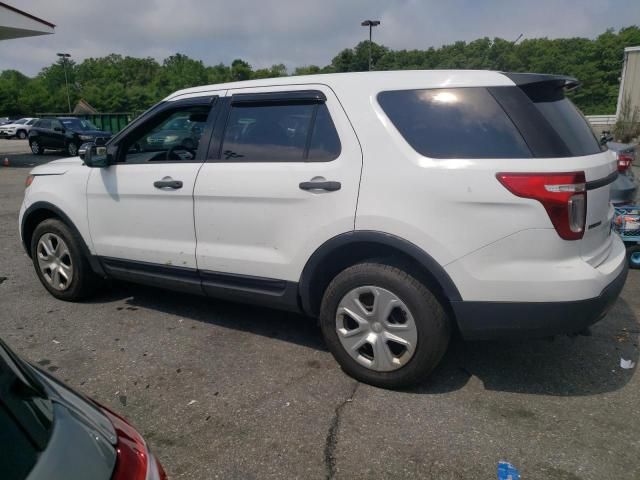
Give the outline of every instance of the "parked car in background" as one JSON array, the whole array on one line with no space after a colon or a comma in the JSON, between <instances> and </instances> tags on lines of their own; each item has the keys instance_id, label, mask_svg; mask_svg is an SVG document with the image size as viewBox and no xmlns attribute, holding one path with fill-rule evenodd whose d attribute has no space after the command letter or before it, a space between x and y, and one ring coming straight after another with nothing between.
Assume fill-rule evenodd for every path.
<instances>
[{"instance_id":1,"label":"parked car in background","mask_svg":"<svg viewBox=\"0 0 640 480\"><path fill-rule=\"evenodd\" d=\"M206 120L206 116L203 118L195 118L191 115L184 115L186 116L171 119L167 122L155 133L146 137L144 143L141 147L142 150L148 150L167 149L176 146L181 146L189 150L194 150L202 134L202 126Z\"/></svg>"},{"instance_id":2,"label":"parked car in background","mask_svg":"<svg viewBox=\"0 0 640 480\"><path fill-rule=\"evenodd\" d=\"M71 117L54 117L40 119L32 127L28 135L30 148L34 154L39 155L43 154L47 149L56 150L63 150L70 156L77 156L80 145L87 142L95 142L98 138L106 140L112 136L112 133L100 130L88 120Z\"/></svg>"},{"instance_id":3,"label":"parked car in background","mask_svg":"<svg viewBox=\"0 0 640 480\"><path fill-rule=\"evenodd\" d=\"M20 358L0 339L0 453L0 477L4 480L128 480L132 479L149 480L167 480L161 465L150 451L141 435L122 417L70 388L58 380Z\"/></svg>"},{"instance_id":4,"label":"parked car in background","mask_svg":"<svg viewBox=\"0 0 640 480\"><path fill-rule=\"evenodd\" d=\"M619 295L628 271L623 242L611 230L610 187L619 174L608 150L598 142L583 116L564 93L579 82L564 76L478 71L436 71L365 72L279 78L198 87L176 92L132 122L104 145L85 144L79 159L53 161L32 169L20 214L20 235L41 283L56 298L75 302L95 292L105 278L133 281L203 295L295 311L319 318L324 340L344 371L361 381L388 388L418 383L434 369L446 351L452 330L459 330L465 339L528 338L579 332L603 317ZM165 127L187 118L204 133L192 148L167 142L148 142L149 138L167 138Z\"/></svg>"},{"instance_id":5,"label":"parked car in background","mask_svg":"<svg viewBox=\"0 0 640 480\"><path fill-rule=\"evenodd\" d=\"M15 121L0 125L0 137L16 137L20 139L24 139L27 138L28 134L32 127L37 121L37 118L26 117Z\"/></svg>"},{"instance_id":6,"label":"parked car in background","mask_svg":"<svg viewBox=\"0 0 640 480\"><path fill-rule=\"evenodd\" d=\"M619 173L618 177L611 187L611 200L614 205L618 205L633 204L636 200L638 189L638 181L634 174L632 166L635 160L635 145L613 142L611 141L606 144L616 161L617 168Z\"/></svg>"}]
</instances>

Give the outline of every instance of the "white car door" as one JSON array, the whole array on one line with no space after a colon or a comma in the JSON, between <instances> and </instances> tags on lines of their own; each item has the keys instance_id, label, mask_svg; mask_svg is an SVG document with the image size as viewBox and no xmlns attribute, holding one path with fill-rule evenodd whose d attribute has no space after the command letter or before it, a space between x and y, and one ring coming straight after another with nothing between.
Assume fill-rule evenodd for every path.
<instances>
[{"instance_id":1,"label":"white car door","mask_svg":"<svg viewBox=\"0 0 640 480\"><path fill-rule=\"evenodd\" d=\"M324 85L298 85L228 90L221 116L226 122L216 124L208 159L199 173L194 192L197 245L196 256L205 291L212 295L219 295L221 291L244 290L247 294L240 299L251 300L251 292L283 295L288 282L298 282L305 263L316 248L332 237L353 230L362 164L362 154L355 132L333 91Z\"/></svg>"},{"instance_id":2,"label":"white car door","mask_svg":"<svg viewBox=\"0 0 640 480\"><path fill-rule=\"evenodd\" d=\"M211 131L210 124L215 113L216 96L209 96L166 102L155 109L146 119L107 148L113 156L109 167L93 169L88 182L87 195L90 234L96 254L102 258L104 266L112 276L165 274L176 277L184 276L187 282L197 286L196 243L193 214L193 190L197 174L205 158Z\"/></svg>"}]
</instances>

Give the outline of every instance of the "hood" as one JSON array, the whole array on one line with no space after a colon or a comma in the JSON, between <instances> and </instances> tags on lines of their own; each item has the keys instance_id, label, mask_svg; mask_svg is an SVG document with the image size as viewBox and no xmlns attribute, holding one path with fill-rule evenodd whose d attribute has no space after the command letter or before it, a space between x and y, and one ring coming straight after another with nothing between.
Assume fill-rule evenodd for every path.
<instances>
[{"instance_id":1,"label":"hood","mask_svg":"<svg viewBox=\"0 0 640 480\"><path fill-rule=\"evenodd\" d=\"M30 175L60 175L66 173L69 169L83 165L85 163L78 157L73 157L52 161L38 166L31 170Z\"/></svg>"}]
</instances>

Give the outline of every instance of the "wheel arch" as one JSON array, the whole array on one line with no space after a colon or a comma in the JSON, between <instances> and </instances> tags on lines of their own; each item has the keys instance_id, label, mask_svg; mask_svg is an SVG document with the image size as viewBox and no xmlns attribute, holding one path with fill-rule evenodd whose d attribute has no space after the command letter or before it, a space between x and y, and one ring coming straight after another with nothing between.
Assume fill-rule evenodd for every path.
<instances>
[{"instance_id":1,"label":"wheel arch","mask_svg":"<svg viewBox=\"0 0 640 480\"><path fill-rule=\"evenodd\" d=\"M90 251L83 237L68 215L56 206L48 202L38 201L29 206L22 217L20 230L22 244L27 254L31 259L31 243L34 231L39 224L48 219L58 219L66 225L79 240L82 252L87 259L93 271L102 276L106 275L99 261Z\"/></svg>"},{"instance_id":2,"label":"wheel arch","mask_svg":"<svg viewBox=\"0 0 640 480\"><path fill-rule=\"evenodd\" d=\"M461 300L460 293L452 280L441 265L431 256L413 243L391 234L375 231L354 231L339 235L327 241L314 252L305 265L299 281L299 292L301 305L304 312L312 316L318 316L322 295L335 275L346 268L366 260L384 260L407 271L433 290L438 299L448 307L450 302Z\"/></svg>"}]
</instances>

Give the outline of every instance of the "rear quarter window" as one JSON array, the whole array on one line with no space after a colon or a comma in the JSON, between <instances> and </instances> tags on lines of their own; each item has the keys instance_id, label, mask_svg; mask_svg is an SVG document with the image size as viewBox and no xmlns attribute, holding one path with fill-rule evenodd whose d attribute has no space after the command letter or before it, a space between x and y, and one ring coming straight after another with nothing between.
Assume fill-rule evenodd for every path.
<instances>
[{"instance_id":1,"label":"rear quarter window","mask_svg":"<svg viewBox=\"0 0 640 480\"><path fill-rule=\"evenodd\" d=\"M484 88L470 88L402 90L380 92L377 101L396 128L413 149L424 156L438 158L531 158L531 152L518 130L492 95Z\"/></svg>"}]
</instances>

